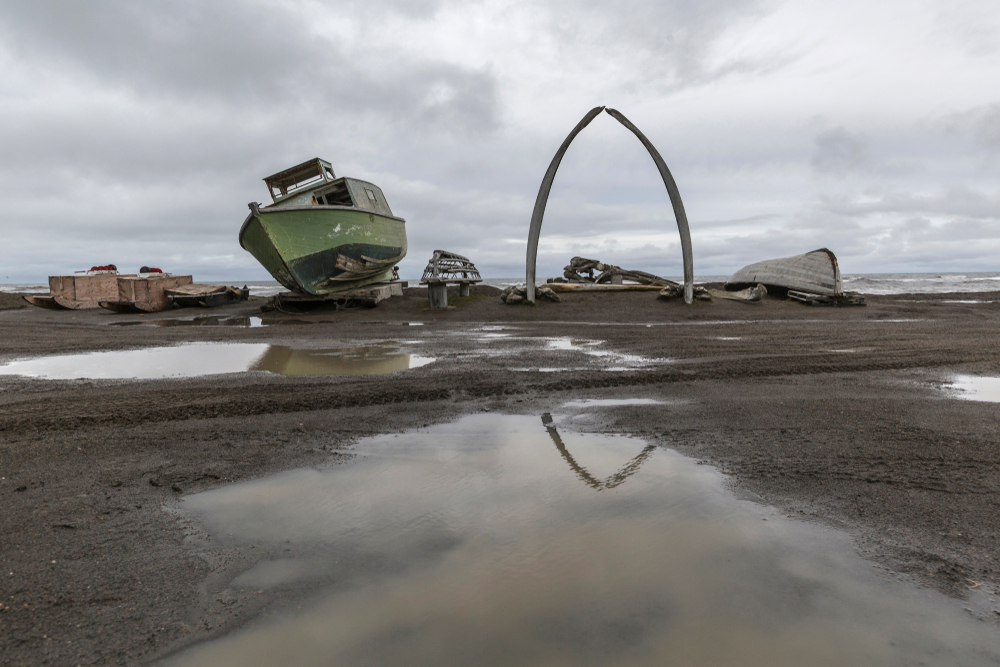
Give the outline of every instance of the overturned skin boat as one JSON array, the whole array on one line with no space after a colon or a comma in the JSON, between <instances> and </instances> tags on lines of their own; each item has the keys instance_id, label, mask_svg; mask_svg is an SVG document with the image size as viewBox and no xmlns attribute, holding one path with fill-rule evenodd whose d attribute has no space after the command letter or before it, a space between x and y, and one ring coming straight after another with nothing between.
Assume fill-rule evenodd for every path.
<instances>
[{"instance_id":1,"label":"overturned skin boat","mask_svg":"<svg viewBox=\"0 0 1000 667\"><path fill-rule=\"evenodd\" d=\"M316 296L323 296L377 282L392 280L394 266L407 255L407 243L404 220L393 215L380 188L372 183L350 178L337 178L329 162L316 158L264 179L273 199L272 205L249 204L251 212L242 225L239 235L240 245L257 259L281 285L294 292Z\"/></svg>"},{"instance_id":2,"label":"overturned skin boat","mask_svg":"<svg viewBox=\"0 0 1000 667\"><path fill-rule=\"evenodd\" d=\"M834 253L824 247L801 255L763 261L749 265L735 272L726 283L726 289L732 291L739 290L759 284L767 286L769 292L774 291L781 293L790 290L805 292L813 294L839 297L843 295L843 284L838 263Z\"/></svg>"}]
</instances>

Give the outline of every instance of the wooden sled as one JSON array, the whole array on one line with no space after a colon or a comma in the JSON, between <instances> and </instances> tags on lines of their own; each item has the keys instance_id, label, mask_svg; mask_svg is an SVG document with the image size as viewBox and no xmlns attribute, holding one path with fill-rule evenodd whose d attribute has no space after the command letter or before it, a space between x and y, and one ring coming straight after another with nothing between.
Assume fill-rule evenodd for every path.
<instances>
[{"instance_id":1,"label":"wooden sled","mask_svg":"<svg viewBox=\"0 0 1000 667\"><path fill-rule=\"evenodd\" d=\"M54 297L51 295L24 295L23 299L30 304L42 308L57 310L62 310L66 309L65 307L56 302Z\"/></svg>"},{"instance_id":2,"label":"wooden sled","mask_svg":"<svg viewBox=\"0 0 1000 667\"><path fill-rule=\"evenodd\" d=\"M194 284L193 283L165 290L168 300L175 305L182 307L214 307L249 299L249 289L215 285Z\"/></svg>"},{"instance_id":3,"label":"wooden sled","mask_svg":"<svg viewBox=\"0 0 1000 667\"><path fill-rule=\"evenodd\" d=\"M74 310L97 308L102 300L113 299L118 295L118 278L128 277L109 272L92 275L66 276L49 276L50 295L25 295L24 300L31 304L43 308L59 310L69 309Z\"/></svg>"},{"instance_id":4,"label":"wooden sled","mask_svg":"<svg viewBox=\"0 0 1000 667\"><path fill-rule=\"evenodd\" d=\"M101 307L120 313L149 313L161 311L173 305L167 294L168 290L192 284L192 276L179 276L155 275L147 277L127 276L119 276L117 283L117 298L103 300L98 303Z\"/></svg>"}]
</instances>

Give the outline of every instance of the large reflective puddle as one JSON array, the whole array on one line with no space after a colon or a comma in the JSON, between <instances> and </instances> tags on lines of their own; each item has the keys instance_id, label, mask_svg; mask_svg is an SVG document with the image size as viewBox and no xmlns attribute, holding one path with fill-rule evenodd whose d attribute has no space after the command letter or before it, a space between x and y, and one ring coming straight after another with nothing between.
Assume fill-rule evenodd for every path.
<instances>
[{"instance_id":1,"label":"large reflective puddle","mask_svg":"<svg viewBox=\"0 0 1000 667\"><path fill-rule=\"evenodd\" d=\"M178 318L118 321L109 323L109 326L119 327L130 326L175 327L204 326L225 326L253 328L278 324L294 323L298 324L306 322L282 319L278 320L273 319L269 320L255 316L244 317L240 316L229 316L212 315L189 318Z\"/></svg>"},{"instance_id":2,"label":"large reflective puddle","mask_svg":"<svg viewBox=\"0 0 1000 667\"><path fill-rule=\"evenodd\" d=\"M167 663L180 666L313 665L915 665L997 664L1000 642L996 630L967 616L939 594L888 578L855 555L843 534L779 517L725 493L717 471L641 440L621 436L573 433L559 427L560 417L476 415L440 427L362 440L353 461L324 470L302 469L194 495L183 500L182 509L211 531L210 545L219 541L256 555L256 565L232 578L220 594L234 600L266 595L272 609L243 630L175 654Z\"/></svg>"},{"instance_id":3,"label":"large reflective puddle","mask_svg":"<svg viewBox=\"0 0 1000 667\"><path fill-rule=\"evenodd\" d=\"M1000 377L992 377L961 375L955 377L951 383L945 386L954 391L957 397L967 400L990 402L1000 402Z\"/></svg>"},{"instance_id":4,"label":"large reflective puddle","mask_svg":"<svg viewBox=\"0 0 1000 667\"><path fill-rule=\"evenodd\" d=\"M289 376L383 374L419 367L433 362L435 358L399 353L396 348L377 346L331 349L297 349L278 345L243 343L202 343L135 350L52 356L16 361L0 367L0 375L19 375L48 379L158 379L176 377L189 377L251 371L264 371Z\"/></svg>"}]
</instances>

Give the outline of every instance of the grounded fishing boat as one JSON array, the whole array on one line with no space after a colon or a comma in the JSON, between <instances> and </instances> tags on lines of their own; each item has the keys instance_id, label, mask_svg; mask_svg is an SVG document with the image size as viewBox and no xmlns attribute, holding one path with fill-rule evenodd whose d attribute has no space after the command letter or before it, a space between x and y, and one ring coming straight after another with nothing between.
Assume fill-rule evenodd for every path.
<instances>
[{"instance_id":1,"label":"grounded fishing boat","mask_svg":"<svg viewBox=\"0 0 1000 667\"><path fill-rule=\"evenodd\" d=\"M337 178L329 162L316 158L263 179L273 199L272 205L249 204L251 212L241 227L239 238L241 246L255 257L280 284L292 291L309 295L320 296L392 279L394 266L405 257L407 250L405 221L393 215L380 188L372 183L350 178Z\"/></svg>"}]
</instances>

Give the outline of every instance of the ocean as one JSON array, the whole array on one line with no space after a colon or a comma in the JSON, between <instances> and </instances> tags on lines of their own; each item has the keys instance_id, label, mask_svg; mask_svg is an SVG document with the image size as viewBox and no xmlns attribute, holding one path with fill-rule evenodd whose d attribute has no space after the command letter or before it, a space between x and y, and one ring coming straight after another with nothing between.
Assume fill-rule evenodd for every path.
<instances>
[{"instance_id":1,"label":"ocean","mask_svg":"<svg viewBox=\"0 0 1000 667\"><path fill-rule=\"evenodd\" d=\"M896 273L874 274L843 274L843 282L845 291L874 295L932 293L972 292L987 292L1000 291L1000 273L994 272L959 273ZM523 278L500 278L498 279L485 279L483 283L501 288L511 285L525 284ZM696 276L695 283L725 282L729 276L709 276ZM666 276L671 280L682 282L684 277L676 276ZM540 279L539 284L546 280Z\"/></svg>"},{"instance_id":2,"label":"ocean","mask_svg":"<svg viewBox=\"0 0 1000 667\"><path fill-rule=\"evenodd\" d=\"M989 292L1000 291L1000 272L974 272L956 273L896 273L874 274L848 274L843 276L844 290L873 295L966 292ZM271 296L285 290L275 281L255 281L229 280L229 284L249 287L251 295L264 297ZM49 292L47 284L35 283L9 283L0 285L0 292L41 293ZM486 278L482 283L503 289L508 286L523 284L523 278ZM724 282L729 276L698 276L695 283ZM409 280L411 286L418 286L419 278ZM682 277L668 277L673 280L682 281ZM541 278L538 283L544 283L547 278Z\"/></svg>"}]
</instances>

